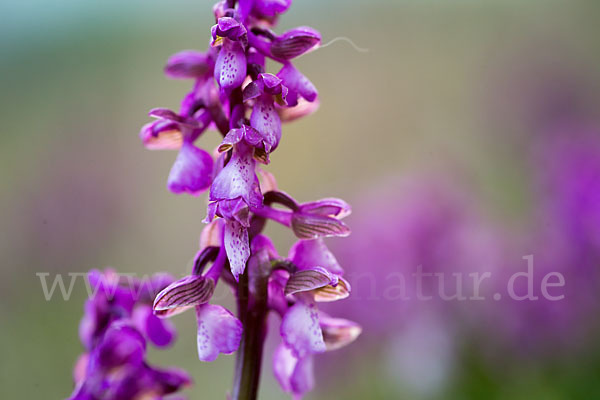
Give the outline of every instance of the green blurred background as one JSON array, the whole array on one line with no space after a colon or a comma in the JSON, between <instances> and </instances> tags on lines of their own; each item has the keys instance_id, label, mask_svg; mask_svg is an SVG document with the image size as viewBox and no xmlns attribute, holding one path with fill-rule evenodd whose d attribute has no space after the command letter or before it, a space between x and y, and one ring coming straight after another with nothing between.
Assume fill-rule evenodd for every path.
<instances>
[{"instance_id":1,"label":"green blurred background","mask_svg":"<svg viewBox=\"0 0 600 400\"><path fill-rule=\"evenodd\" d=\"M0 199L2 225L0 287L0 398L66 398L72 390L71 368L81 350L77 331L86 289L78 284L70 302L57 297L46 303L36 272L67 273L112 266L121 271L148 273L164 270L178 276L185 273L197 249L206 199L174 195L166 190L166 180L175 152L147 152L136 136L150 108L158 106L176 108L190 83L165 79L161 68L169 55L182 49L205 49L213 20L210 0L141 1L7 0L0 5L0 120L2 124L0 171L4 187ZM528 116L519 106L521 98L512 76L536 77L541 70L557 68L570 71L586 85L591 104L597 107L600 77L600 5L597 1L427 0L333 1L297 0L281 21L277 31L306 24L321 30L325 42L344 35L370 52L361 54L342 41L300 58L296 63L320 90L321 107L316 114L284 127L284 137L268 168L277 175L279 186L303 201L333 195L353 201L373 183L394 180L408 173L439 169L454 170L480 193L483 208L509 226L520 225L531 209L521 143L528 134ZM498 398L597 398L600 365L592 355L545 369L525 364L488 366L468 347L452 366L453 377L439 393L410 393L382 371L377 356L360 355L360 362L337 365L340 374L316 378L319 389L307 398ZM194 318L185 314L176 320L180 337L172 350L151 353L154 362L186 368L196 380L190 398L221 398L230 386L233 356L222 356L213 364L196 362ZM266 364L261 392L263 400L284 398ZM273 227L278 247L292 244L292 237Z\"/></svg>"}]
</instances>

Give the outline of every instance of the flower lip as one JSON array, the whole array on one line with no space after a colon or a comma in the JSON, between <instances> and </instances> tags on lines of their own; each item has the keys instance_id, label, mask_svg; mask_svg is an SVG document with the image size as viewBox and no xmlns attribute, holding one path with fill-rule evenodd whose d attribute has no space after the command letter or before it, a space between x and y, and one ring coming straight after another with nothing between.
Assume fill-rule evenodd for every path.
<instances>
[{"instance_id":1,"label":"flower lip","mask_svg":"<svg viewBox=\"0 0 600 400\"><path fill-rule=\"evenodd\" d=\"M310 354L326 352L326 348L323 337L319 324L319 315L315 304L299 301L289 308L283 317L280 329L280 333L283 340L292 350L295 356L302 358Z\"/></svg>"},{"instance_id":2,"label":"flower lip","mask_svg":"<svg viewBox=\"0 0 600 400\"><path fill-rule=\"evenodd\" d=\"M226 309L223 306L205 304L196 308L198 324L197 342L199 359L202 361L213 361L218 357L219 353L230 354L236 351L239 346L243 330L242 323Z\"/></svg>"},{"instance_id":3,"label":"flower lip","mask_svg":"<svg viewBox=\"0 0 600 400\"><path fill-rule=\"evenodd\" d=\"M233 89L241 86L247 74L247 65L245 52L242 43L225 38L222 46L218 54L214 70L214 77L220 87L228 93Z\"/></svg>"}]
</instances>

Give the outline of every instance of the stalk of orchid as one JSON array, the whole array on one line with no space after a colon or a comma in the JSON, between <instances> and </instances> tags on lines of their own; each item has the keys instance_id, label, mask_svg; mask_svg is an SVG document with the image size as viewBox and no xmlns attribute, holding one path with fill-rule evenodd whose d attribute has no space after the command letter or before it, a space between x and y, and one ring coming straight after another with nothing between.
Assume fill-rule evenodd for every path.
<instances>
[{"instance_id":1,"label":"stalk of orchid","mask_svg":"<svg viewBox=\"0 0 600 400\"><path fill-rule=\"evenodd\" d=\"M259 166L270 162L270 154L277 148L282 135L281 124L312 113L318 108L317 90L313 84L293 66L291 60L320 46L320 33L309 27L296 28L279 35L272 31L278 17L290 7L292 0L228 0L219 2L213 8L216 24L211 28L210 45L206 52L184 51L170 57L164 71L172 79L190 79L194 81L193 89L184 97L179 112L161 108L151 110L149 115L157 119L141 128L140 137L147 148L154 150L175 149L179 151L168 178L168 189L177 194L185 193L197 196L209 189L209 203L199 249L190 275L169 284L156 295L153 304L154 315L159 321L192 308L196 311L198 327L197 348L200 361L214 361L220 353L229 354L236 352L235 376L229 399L257 399L264 341L267 334L266 316L272 311L281 317L280 334L281 342L273 357L273 371L283 390L297 399L314 387L313 358L315 354L340 348L353 341L361 332L359 325L351 321L331 317L318 309L317 304L342 299L350 295L350 284L342 277L343 270L325 244L324 237L349 235L350 229L340 220L350 213L350 206L340 199L330 198L301 204L277 187L274 177ZM290 228L298 239L286 257L280 256L269 238L261 232L269 219ZM230 286L237 297L237 316L221 306L209 302L219 280ZM217 130L224 138L213 155L194 144L208 130ZM277 74L266 73L265 58L269 58L282 65ZM156 391L156 398L162 398L163 392Z\"/></svg>"}]
</instances>

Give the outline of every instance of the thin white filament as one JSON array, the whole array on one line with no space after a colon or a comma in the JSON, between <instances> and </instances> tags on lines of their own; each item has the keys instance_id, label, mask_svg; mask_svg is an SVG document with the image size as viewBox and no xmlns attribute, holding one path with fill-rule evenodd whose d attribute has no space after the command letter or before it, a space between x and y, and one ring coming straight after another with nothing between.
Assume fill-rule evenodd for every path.
<instances>
[{"instance_id":1,"label":"thin white filament","mask_svg":"<svg viewBox=\"0 0 600 400\"><path fill-rule=\"evenodd\" d=\"M360 53L366 53L370 50L366 48L362 48L357 45L349 38L344 36L339 36L341 37L336 37L328 42L320 46L316 49L314 50L317 50L325 48L335 43L335 42L342 41L349 43L352 47L355 50Z\"/></svg>"}]
</instances>

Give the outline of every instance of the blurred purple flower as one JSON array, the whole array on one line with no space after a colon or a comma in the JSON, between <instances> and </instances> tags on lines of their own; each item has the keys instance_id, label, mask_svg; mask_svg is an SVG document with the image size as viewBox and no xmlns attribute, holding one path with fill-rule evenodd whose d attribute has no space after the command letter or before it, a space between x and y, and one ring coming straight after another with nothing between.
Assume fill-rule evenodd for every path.
<instances>
[{"instance_id":1,"label":"blurred purple flower","mask_svg":"<svg viewBox=\"0 0 600 400\"><path fill-rule=\"evenodd\" d=\"M129 280L130 285L124 285L113 270L102 272L94 270L89 273L88 282L94 294L86 303L84 316L80 325L80 338L86 349L86 353L80 357L74 369L75 389L70 398L74 400L93 399L124 399L140 398L159 399L166 395L177 391L192 382L185 372L174 370L160 370L150 366L145 361L146 343L147 339L159 347L169 346L175 338L174 328L152 314L152 310L147 301L152 299L148 294L148 289L159 291L172 279L161 273L144 282Z\"/></svg>"}]
</instances>

